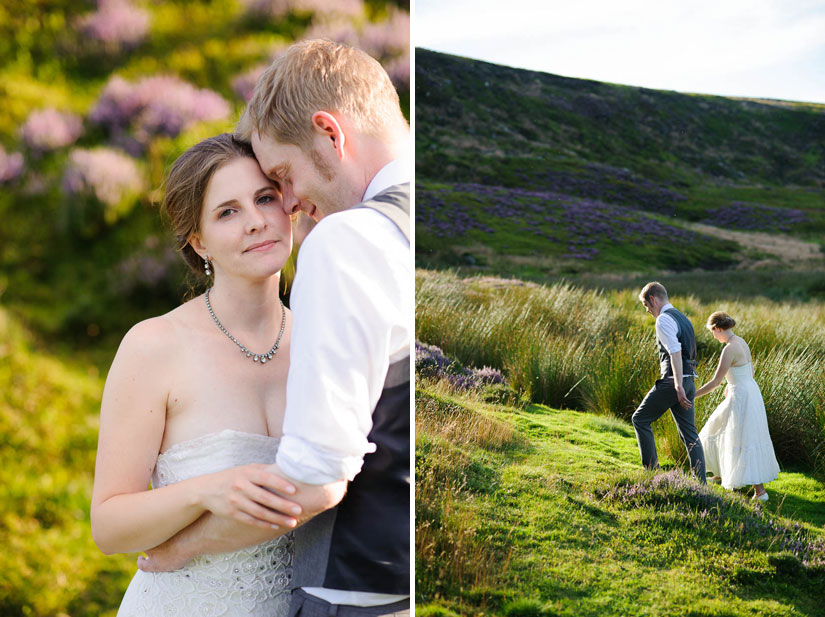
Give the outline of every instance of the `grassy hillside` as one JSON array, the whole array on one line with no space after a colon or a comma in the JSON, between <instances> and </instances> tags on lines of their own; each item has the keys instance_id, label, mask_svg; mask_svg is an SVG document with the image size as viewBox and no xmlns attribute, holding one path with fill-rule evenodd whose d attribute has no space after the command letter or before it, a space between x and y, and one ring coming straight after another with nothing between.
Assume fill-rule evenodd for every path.
<instances>
[{"instance_id":1,"label":"grassy hillside","mask_svg":"<svg viewBox=\"0 0 825 617\"><path fill-rule=\"evenodd\" d=\"M685 452L669 413L653 424L663 473L654 474L642 470L630 416L658 375L652 318L641 310L636 288L596 291L561 282L546 286L527 281L419 270L416 282L416 615L447 617L476 615L533 616L812 616L821 614L825 574L825 381L821 349L825 348L825 305L821 301L795 302L726 296L722 284L712 298L673 294L674 303L698 326L713 310L724 309L737 317L737 331L750 343L781 474L766 486L772 498L765 505L749 501L747 490L727 491L718 486L700 487L689 475ZM698 384L711 379L721 350L706 330L697 327ZM701 427L723 397L722 387L696 403L696 424Z\"/></svg>"},{"instance_id":2,"label":"grassy hillside","mask_svg":"<svg viewBox=\"0 0 825 617\"><path fill-rule=\"evenodd\" d=\"M492 403L488 388L458 391L444 379L419 377L416 395L416 614L423 616L487 615L526 616L749 616L820 616L825 587L825 484L805 473L784 469L779 480L768 485L772 500L763 505L717 486L700 487L664 460L665 471L656 475L640 470L633 428L614 419L535 405L516 407Z\"/></svg>"},{"instance_id":3,"label":"grassy hillside","mask_svg":"<svg viewBox=\"0 0 825 617\"><path fill-rule=\"evenodd\" d=\"M0 555L0 615L71 615L75 617L113 614L134 570L134 556L105 556L94 546L89 529L89 511L97 436L97 422L103 378L93 363L56 355L41 343L5 310L0 309L0 430L4 445L0 450L0 543L5 548Z\"/></svg>"},{"instance_id":4,"label":"grassy hillside","mask_svg":"<svg viewBox=\"0 0 825 617\"><path fill-rule=\"evenodd\" d=\"M767 257L757 248L718 235L713 228L780 234L821 245L825 220L825 106L683 94L573 79L499 66L419 49L416 56L416 251L417 265L428 267L454 266L499 273L516 273L518 264L526 265L530 276L597 271L722 269ZM818 249L804 267L822 268L823 255ZM696 222L712 226L697 231Z\"/></svg>"}]
</instances>

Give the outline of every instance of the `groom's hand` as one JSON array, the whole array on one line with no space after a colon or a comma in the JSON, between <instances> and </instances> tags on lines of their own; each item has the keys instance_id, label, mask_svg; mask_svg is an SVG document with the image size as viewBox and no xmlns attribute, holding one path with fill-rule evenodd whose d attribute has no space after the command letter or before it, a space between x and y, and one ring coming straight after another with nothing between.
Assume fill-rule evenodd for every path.
<instances>
[{"instance_id":1,"label":"groom's hand","mask_svg":"<svg viewBox=\"0 0 825 617\"><path fill-rule=\"evenodd\" d=\"M681 406L686 409L691 409L692 404L687 396L682 384L677 384L676 387L678 400Z\"/></svg>"},{"instance_id":2,"label":"groom's hand","mask_svg":"<svg viewBox=\"0 0 825 617\"><path fill-rule=\"evenodd\" d=\"M180 569L195 557L195 555L189 555L180 550L180 543L175 541L176 536L174 536L162 544L149 550L145 551L147 556L139 556L137 560L137 567L141 570L147 572L166 572Z\"/></svg>"}]
</instances>

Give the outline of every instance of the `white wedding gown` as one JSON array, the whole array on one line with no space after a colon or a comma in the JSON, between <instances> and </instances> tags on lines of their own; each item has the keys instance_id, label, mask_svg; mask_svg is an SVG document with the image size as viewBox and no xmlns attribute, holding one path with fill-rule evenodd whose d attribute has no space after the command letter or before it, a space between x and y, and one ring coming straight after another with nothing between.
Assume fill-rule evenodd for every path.
<instances>
[{"instance_id":1,"label":"white wedding gown","mask_svg":"<svg viewBox=\"0 0 825 617\"><path fill-rule=\"evenodd\" d=\"M281 617L286 615L290 599L289 587L292 571L293 543L291 533L274 540L249 548L228 553L198 557L183 568L172 572L156 573L137 572L126 591L117 617L192 617L197 616L252 617ZM225 430L173 445L159 456L152 477L152 487L160 487L193 477L245 464L274 462L279 439L263 435L230 430Z\"/></svg>"},{"instance_id":2,"label":"white wedding gown","mask_svg":"<svg viewBox=\"0 0 825 617\"><path fill-rule=\"evenodd\" d=\"M699 434L704 451L707 471L722 478L721 485L729 489L755 484L763 484L778 478L779 468L770 437L764 404L760 389L753 377L752 365L749 363L743 366L731 367L726 374L729 390L728 395L710 416Z\"/></svg>"}]
</instances>

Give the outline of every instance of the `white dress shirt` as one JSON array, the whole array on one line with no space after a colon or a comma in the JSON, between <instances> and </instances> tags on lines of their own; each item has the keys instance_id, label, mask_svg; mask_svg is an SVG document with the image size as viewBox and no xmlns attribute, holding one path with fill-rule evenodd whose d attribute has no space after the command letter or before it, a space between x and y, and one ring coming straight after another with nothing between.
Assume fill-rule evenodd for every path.
<instances>
[{"instance_id":1,"label":"white dress shirt","mask_svg":"<svg viewBox=\"0 0 825 617\"><path fill-rule=\"evenodd\" d=\"M682 351L682 347L678 337L678 325L675 320L671 315L665 313L666 310L675 308L671 303L667 303L661 309L659 315L655 321L655 328L657 340L661 342L670 355ZM682 377L696 377L695 373L685 374Z\"/></svg>"},{"instance_id":2,"label":"white dress shirt","mask_svg":"<svg viewBox=\"0 0 825 617\"><path fill-rule=\"evenodd\" d=\"M409 355L413 306L412 261L409 241L387 217L369 208L354 208L324 217L309 234L299 252L296 276L289 299L293 313L285 420L276 462L287 476L306 483L318 485L343 479L352 480L362 467L364 455L376 450L367 438L372 426L372 412L380 397L389 364ZM305 591L335 604L370 606L390 603L408 597L307 587ZM405 161L396 160L383 167L370 183L364 195L364 201L393 185L410 181L410 167Z\"/></svg>"}]
</instances>

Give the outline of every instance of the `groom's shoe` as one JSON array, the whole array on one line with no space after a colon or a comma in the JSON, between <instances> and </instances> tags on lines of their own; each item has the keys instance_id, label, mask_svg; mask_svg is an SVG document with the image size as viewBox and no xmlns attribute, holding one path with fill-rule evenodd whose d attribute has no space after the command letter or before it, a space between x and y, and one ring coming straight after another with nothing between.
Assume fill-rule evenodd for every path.
<instances>
[{"instance_id":1,"label":"groom's shoe","mask_svg":"<svg viewBox=\"0 0 825 617\"><path fill-rule=\"evenodd\" d=\"M765 492L764 492L760 494L756 494L751 498L753 499L761 501L767 501L769 500L769 496L766 490Z\"/></svg>"}]
</instances>

